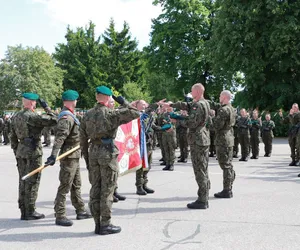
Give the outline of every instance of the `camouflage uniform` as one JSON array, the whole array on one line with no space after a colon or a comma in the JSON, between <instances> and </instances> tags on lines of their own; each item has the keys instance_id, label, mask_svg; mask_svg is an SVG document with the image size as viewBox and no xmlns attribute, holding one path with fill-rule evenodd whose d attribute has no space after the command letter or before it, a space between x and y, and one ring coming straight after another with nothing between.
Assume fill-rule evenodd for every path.
<instances>
[{"instance_id":1,"label":"camouflage uniform","mask_svg":"<svg viewBox=\"0 0 300 250\"><path fill-rule=\"evenodd\" d=\"M79 214L85 212L85 207L84 202L81 196L81 180L79 163L79 159L81 155L80 149L63 158L60 162L60 171L59 175L60 185L59 185L55 201L55 205L54 209L56 218L62 218L66 217L66 195L71 191L71 201L76 210L76 213ZM57 156L58 151L60 155L73 148L79 145L79 120L78 125L71 115L63 115L58 121L56 129L56 134L53 146L51 155ZM62 108L62 112L70 110L66 108Z\"/></svg>"},{"instance_id":2,"label":"camouflage uniform","mask_svg":"<svg viewBox=\"0 0 300 250\"><path fill-rule=\"evenodd\" d=\"M240 117L236 116L236 120L235 124L233 128L234 138L233 156L233 158L238 158L239 149L239 145L238 132L237 122L239 118Z\"/></svg>"},{"instance_id":3,"label":"camouflage uniform","mask_svg":"<svg viewBox=\"0 0 300 250\"><path fill-rule=\"evenodd\" d=\"M298 124L300 124L300 116L295 113L293 115L289 114L287 117L283 118L282 119L281 123L290 125L288 133L288 140L291 152L291 155L292 161L290 164L290 166L294 166L299 164L300 156L300 152L297 147L297 136L299 129Z\"/></svg>"},{"instance_id":4,"label":"camouflage uniform","mask_svg":"<svg viewBox=\"0 0 300 250\"><path fill-rule=\"evenodd\" d=\"M251 122L252 126L250 130L251 140L252 155L251 159L258 159L259 155L259 146L260 138L261 120L259 119L251 119Z\"/></svg>"},{"instance_id":5,"label":"camouflage uniform","mask_svg":"<svg viewBox=\"0 0 300 250\"><path fill-rule=\"evenodd\" d=\"M10 118L8 118L4 120L4 126L3 130L4 144L6 145L10 143L10 138L11 126L11 122Z\"/></svg>"},{"instance_id":6,"label":"camouflage uniform","mask_svg":"<svg viewBox=\"0 0 300 250\"><path fill-rule=\"evenodd\" d=\"M188 116L182 121L180 121L181 124L189 129L188 140L190 147L191 158L196 180L198 187L198 197L197 202L204 204L208 207L208 203L210 184L208 173L209 150L210 140L209 130L206 125L207 119L208 121L210 107L208 102L204 99L200 99L199 101L190 103L182 102L178 102L170 106L180 110L188 110Z\"/></svg>"},{"instance_id":7,"label":"camouflage uniform","mask_svg":"<svg viewBox=\"0 0 300 250\"><path fill-rule=\"evenodd\" d=\"M42 132L44 139L45 146L49 146L51 143L51 131L52 127L45 127Z\"/></svg>"},{"instance_id":8,"label":"camouflage uniform","mask_svg":"<svg viewBox=\"0 0 300 250\"><path fill-rule=\"evenodd\" d=\"M89 110L83 118L80 127L80 143L83 154L88 164L89 178L91 185L89 206L95 221L96 225L106 226L110 224L111 216L111 211L113 199L113 194L115 189L118 176L118 163L117 159L119 152L117 148L114 144L114 140L119 126L139 117L140 112L130 107L126 107L115 110L113 110L100 103L98 103L93 109ZM88 139L91 139L90 146L88 144Z\"/></svg>"},{"instance_id":9,"label":"camouflage uniform","mask_svg":"<svg viewBox=\"0 0 300 250\"><path fill-rule=\"evenodd\" d=\"M212 123L212 117L210 116L208 120L209 120L208 129L209 127L210 135L210 144L209 153L210 151L209 157L214 157L216 153L215 140L215 130Z\"/></svg>"},{"instance_id":10,"label":"camouflage uniform","mask_svg":"<svg viewBox=\"0 0 300 250\"><path fill-rule=\"evenodd\" d=\"M241 159L239 160L247 160L248 156L249 156L250 138L250 134L251 122L249 117L240 117L237 122L238 134L238 139L241 146Z\"/></svg>"},{"instance_id":11,"label":"camouflage uniform","mask_svg":"<svg viewBox=\"0 0 300 250\"><path fill-rule=\"evenodd\" d=\"M263 155L268 157L271 156L272 150L272 141L274 136L272 131L275 127L275 123L271 120L269 121L263 121L262 126L262 138L263 142L265 145L265 155Z\"/></svg>"},{"instance_id":12,"label":"camouflage uniform","mask_svg":"<svg viewBox=\"0 0 300 250\"><path fill-rule=\"evenodd\" d=\"M163 131L159 131L155 132L157 133L157 139L160 146L162 158L164 161L165 154L165 150L163 146L162 139L162 135ZM158 114L157 121L157 126L163 126L163 124L164 114Z\"/></svg>"},{"instance_id":13,"label":"camouflage uniform","mask_svg":"<svg viewBox=\"0 0 300 250\"><path fill-rule=\"evenodd\" d=\"M223 190L230 191L232 190L232 185L234 181L235 177L235 172L233 169L232 161L233 153L234 140L233 131L233 127L235 123L235 117L234 110L230 104L225 104L220 107L216 113L216 115L213 120L213 126L216 132L216 137L215 139L217 158L220 166L223 171Z\"/></svg>"},{"instance_id":14,"label":"camouflage uniform","mask_svg":"<svg viewBox=\"0 0 300 250\"><path fill-rule=\"evenodd\" d=\"M166 112L164 115L163 125L167 124L171 124L172 126L172 130L166 131L166 130L162 132L162 146L164 150L164 155L165 153L164 160L165 162L167 167L169 166L173 166L174 164L175 159L176 139L176 130L174 125L170 123L169 113Z\"/></svg>"},{"instance_id":15,"label":"camouflage uniform","mask_svg":"<svg viewBox=\"0 0 300 250\"><path fill-rule=\"evenodd\" d=\"M179 142L180 154L181 158L180 158L179 162L185 162L188 157L188 142L187 138L188 132L188 128L185 127L180 124L180 121L177 121L178 126L177 127Z\"/></svg>"},{"instance_id":16,"label":"camouflage uniform","mask_svg":"<svg viewBox=\"0 0 300 250\"><path fill-rule=\"evenodd\" d=\"M25 181L20 178L42 165L42 155L41 134L43 127L57 124L57 118L51 113L43 115L42 116L29 109L25 109L13 115L11 125L11 147L14 151L16 156L19 175L19 197L18 201L21 212L23 218L32 214L35 212L35 203L37 198L41 174L40 172L36 174Z\"/></svg>"}]
</instances>

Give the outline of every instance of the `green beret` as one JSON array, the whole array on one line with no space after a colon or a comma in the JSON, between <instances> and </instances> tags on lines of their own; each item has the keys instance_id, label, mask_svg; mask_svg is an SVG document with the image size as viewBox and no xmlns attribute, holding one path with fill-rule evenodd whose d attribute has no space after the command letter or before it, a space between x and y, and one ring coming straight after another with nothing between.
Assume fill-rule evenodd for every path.
<instances>
[{"instance_id":1,"label":"green beret","mask_svg":"<svg viewBox=\"0 0 300 250\"><path fill-rule=\"evenodd\" d=\"M34 100L35 101L39 99L39 95L35 93L31 93L27 92L29 93L24 93L23 92L22 97L29 100Z\"/></svg>"},{"instance_id":2,"label":"green beret","mask_svg":"<svg viewBox=\"0 0 300 250\"><path fill-rule=\"evenodd\" d=\"M96 92L99 94L107 95L108 96L112 96L112 92L111 89L107 88L109 87L104 86L100 86L96 88Z\"/></svg>"},{"instance_id":3,"label":"green beret","mask_svg":"<svg viewBox=\"0 0 300 250\"><path fill-rule=\"evenodd\" d=\"M78 99L79 95L77 91L73 90L69 90L65 91L62 95L62 100L65 101L73 101Z\"/></svg>"}]
</instances>

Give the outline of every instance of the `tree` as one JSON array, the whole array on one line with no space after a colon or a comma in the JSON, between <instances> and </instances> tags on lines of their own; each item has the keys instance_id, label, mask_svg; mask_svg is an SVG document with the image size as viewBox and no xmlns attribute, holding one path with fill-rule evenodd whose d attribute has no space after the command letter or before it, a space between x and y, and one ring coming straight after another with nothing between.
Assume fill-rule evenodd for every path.
<instances>
[{"instance_id":1,"label":"tree","mask_svg":"<svg viewBox=\"0 0 300 250\"><path fill-rule=\"evenodd\" d=\"M88 108L93 106L95 102L95 87L102 85L107 85L106 81L107 77L102 68L103 52L100 43L100 37L95 37L95 26L91 21L88 26L84 28L79 28L75 31L71 30L69 26L67 29L67 33L65 37L68 42L65 44L61 43L56 46L54 56L57 61L57 65L66 72L63 83L65 89L72 89L78 91L80 97L77 107Z\"/></svg>"},{"instance_id":2,"label":"tree","mask_svg":"<svg viewBox=\"0 0 300 250\"><path fill-rule=\"evenodd\" d=\"M124 92L123 87L126 83L133 82L140 84L140 79L142 76L141 68L142 64L141 59L141 52L137 49L138 44L136 40L131 38L129 25L125 21L123 25L123 29L118 33L115 28L115 24L113 19L110 20L109 28L104 32L103 36L104 40L102 45L104 58L102 66L107 75L107 81L110 85L115 87L118 91Z\"/></svg>"},{"instance_id":3,"label":"tree","mask_svg":"<svg viewBox=\"0 0 300 250\"><path fill-rule=\"evenodd\" d=\"M142 91L142 90L137 83L131 82L129 82L125 84L124 83L123 90L125 94L126 99L127 99L131 102L137 100L144 100L148 102L151 102L152 98L150 96L148 92L146 92Z\"/></svg>"},{"instance_id":4,"label":"tree","mask_svg":"<svg viewBox=\"0 0 300 250\"><path fill-rule=\"evenodd\" d=\"M56 98L62 93L62 86L63 72L60 68L56 67L52 58L43 48L37 47L33 48L29 47L24 48L20 45L15 47L8 47L5 58L1 60L0 65L0 109L3 109L10 102L16 99L17 92L34 92L38 94L51 105L55 102Z\"/></svg>"},{"instance_id":5,"label":"tree","mask_svg":"<svg viewBox=\"0 0 300 250\"><path fill-rule=\"evenodd\" d=\"M300 2L289 0L276 1L270 0L250 1L217 0L218 10L216 14L211 42L211 62L214 67L214 73L226 76L227 79L231 79L236 72L242 72L245 78L244 85L244 89L239 95L239 99L243 101L245 106L252 107L258 107L262 109L275 109L281 107L288 108L293 102L297 102L300 97L300 89L299 85L300 75L300 58L299 49L300 27Z\"/></svg>"},{"instance_id":6,"label":"tree","mask_svg":"<svg viewBox=\"0 0 300 250\"><path fill-rule=\"evenodd\" d=\"M150 45L146 50L148 57L150 73L163 74L169 79L174 79L174 85L170 90L178 96L181 96L183 87L189 91L191 86L200 81L207 89L208 94L217 88L219 93L223 88L223 84L214 84L215 80L213 76L207 55L206 47L211 35L211 28L214 6L214 1L204 0L189 0L191 1L180 0L176 1L172 0L155 0L154 3L156 5L160 4L163 8L163 13L157 18L153 20Z\"/></svg>"}]
</instances>

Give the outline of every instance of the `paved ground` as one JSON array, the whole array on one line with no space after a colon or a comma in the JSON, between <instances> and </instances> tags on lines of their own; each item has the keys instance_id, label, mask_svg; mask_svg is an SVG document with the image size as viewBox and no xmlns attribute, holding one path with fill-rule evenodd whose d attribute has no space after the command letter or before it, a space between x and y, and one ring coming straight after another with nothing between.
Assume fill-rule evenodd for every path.
<instances>
[{"instance_id":1,"label":"paved ground","mask_svg":"<svg viewBox=\"0 0 300 250\"><path fill-rule=\"evenodd\" d=\"M125 249L132 250L153 249L157 250L170 249L174 250L193 249L300 249L300 199L299 190L300 178L296 177L300 171L298 167L289 167L289 148L285 139L276 138L272 158L261 157L257 160L252 160L246 163L233 160L237 176L234 186L234 198L227 200L214 199L213 194L222 189L222 174L215 159L210 158L209 169L212 186L210 192L210 208L206 210L190 210L185 207L187 203L195 200L196 186L191 163L175 165L175 172L161 171L158 160L160 156L159 150L155 150L153 168L149 174L151 187L155 188L156 193L142 197L135 195L135 174L129 174L119 179L119 191L127 196L127 200L113 205L113 223L122 227L121 234L105 236L98 236L93 234L94 226L93 220L76 221L74 210L68 199L67 209L69 217L74 220L74 224L71 228L59 227L54 224L53 203L58 185L58 165L45 169L42 177L37 205L38 211L46 214L46 219L38 221L19 221L20 216L17 204L18 180L13 154L8 146L0 146L0 191L0 249L106 249ZM84 200L88 203L89 184L84 163L82 161L82 179L83 183L82 192ZM51 153L48 147L44 152L44 160Z\"/></svg>"}]
</instances>

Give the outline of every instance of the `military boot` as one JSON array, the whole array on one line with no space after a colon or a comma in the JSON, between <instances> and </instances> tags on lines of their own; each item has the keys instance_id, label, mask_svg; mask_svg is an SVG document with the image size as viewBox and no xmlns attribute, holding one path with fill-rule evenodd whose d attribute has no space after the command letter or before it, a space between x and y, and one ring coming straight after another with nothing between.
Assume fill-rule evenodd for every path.
<instances>
[{"instance_id":1,"label":"military boot","mask_svg":"<svg viewBox=\"0 0 300 250\"><path fill-rule=\"evenodd\" d=\"M95 223L95 232L94 230L95 234L100 234L100 221L99 223Z\"/></svg>"},{"instance_id":2,"label":"military boot","mask_svg":"<svg viewBox=\"0 0 300 250\"><path fill-rule=\"evenodd\" d=\"M21 218L19 219L24 220L25 220L25 213L26 215L25 210L21 210Z\"/></svg>"},{"instance_id":3,"label":"military boot","mask_svg":"<svg viewBox=\"0 0 300 250\"><path fill-rule=\"evenodd\" d=\"M169 164L165 166L162 170L167 171L170 169L170 165Z\"/></svg>"},{"instance_id":4,"label":"military boot","mask_svg":"<svg viewBox=\"0 0 300 250\"><path fill-rule=\"evenodd\" d=\"M161 163L160 164L161 166L166 165L166 162L164 161Z\"/></svg>"},{"instance_id":5,"label":"military boot","mask_svg":"<svg viewBox=\"0 0 300 250\"><path fill-rule=\"evenodd\" d=\"M153 189L149 188L148 187L146 184L143 186L143 188L147 193L151 193L150 194L155 192Z\"/></svg>"},{"instance_id":6,"label":"military boot","mask_svg":"<svg viewBox=\"0 0 300 250\"><path fill-rule=\"evenodd\" d=\"M122 195L121 195L117 192L115 190L114 197L115 197L119 200L122 201L126 200L126 197Z\"/></svg>"},{"instance_id":7,"label":"military boot","mask_svg":"<svg viewBox=\"0 0 300 250\"><path fill-rule=\"evenodd\" d=\"M144 190L142 186L137 186L137 189L136 194L141 195L147 195L147 192Z\"/></svg>"},{"instance_id":8,"label":"military boot","mask_svg":"<svg viewBox=\"0 0 300 250\"><path fill-rule=\"evenodd\" d=\"M299 166L299 161L296 161L295 164L295 166Z\"/></svg>"},{"instance_id":9,"label":"military boot","mask_svg":"<svg viewBox=\"0 0 300 250\"><path fill-rule=\"evenodd\" d=\"M77 220L80 220L92 218L92 215L89 213L85 211L83 212L79 212L76 217Z\"/></svg>"},{"instance_id":10,"label":"military boot","mask_svg":"<svg viewBox=\"0 0 300 250\"><path fill-rule=\"evenodd\" d=\"M222 191L214 194L214 197L219 198L232 198L233 196L233 194L231 190L223 189Z\"/></svg>"},{"instance_id":11,"label":"military boot","mask_svg":"<svg viewBox=\"0 0 300 250\"><path fill-rule=\"evenodd\" d=\"M112 225L112 224L105 226L100 226L98 233L99 232L98 234L103 235L113 234L120 233L121 231L121 227Z\"/></svg>"},{"instance_id":12,"label":"military boot","mask_svg":"<svg viewBox=\"0 0 300 250\"><path fill-rule=\"evenodd\" d=\"M205 209L209 208L208 202L201 202L197 200L196 201L191 203L187 204L187 207L191 209Z\"/></svg>"},{"instance_id":13,"label":"military boot","mask_svg":"<svg viewBox=\"0 0 300 250\"><path fill-rule=\"evenodd\" d=\"M170 166L169 164L169 169L167 170L171 171L174 171L174 165L172 163Z\"/></svg>"},{"instance_id":14,"label":"military boot","mask_svg":"<svg viewBox=\"0 0 300 250\"><path fill-rule=\"evenodd\" d=\"M164 163L164 159L162 158L158 161L163 161Z\"/></svg>"},{"instance_id":15,"label":"military boot","mask_svg":"<svg viewBox=\"0 0 300 250\"><path fill-rule=\"evenodd\" d=\"M187 160L183 158L181 158L181 159L176 162L188 163L187 162Z\"/></svg>"},{"instance_id":16,"label":"military boot","mask_svg":"<svg viewBox=\"0 0 300 250\"><path fill-rule=\"evenodd\" d=\"M72 226L73 224L73 222L67 218L66 217L62 217L60 218L56 218L55 224L61 226Z\"/></svg>"},{"instance_id":17,"label":"military boot","mask_svg":"<svg viewBox=\"0 0 300 250\"><path fill-rule=\"evenodd\" d=\"M296 164L295 160L291 160L293 161L288 165L291 166L297 166L294 164Z\"/></svg>"},{"instance_id":18,"label":"military boot","mask_svg":"<svg viewBox=\"0 0 300 250\"><path fill-rule=\"evenodd\" d=\"M23 220L36 220L45 218L45 215L43 214L37 213L39 212L33 211L35 212L25 215L24 214Z\"/></svg>"},{"instance_id":19,"label":"military boot","mask_svg":"<svg viewBox=\"0 0 300 250\"><path fill-rule=\"evenodd\" d=\"M238 158L238 156L239 155L235 154L234 153L233 158Z\"/></svg>"}]
</instances>

